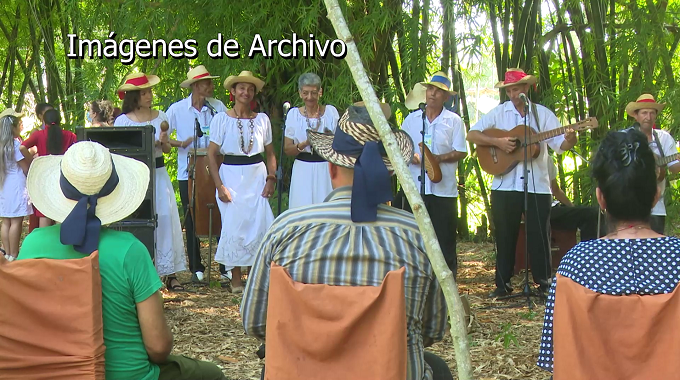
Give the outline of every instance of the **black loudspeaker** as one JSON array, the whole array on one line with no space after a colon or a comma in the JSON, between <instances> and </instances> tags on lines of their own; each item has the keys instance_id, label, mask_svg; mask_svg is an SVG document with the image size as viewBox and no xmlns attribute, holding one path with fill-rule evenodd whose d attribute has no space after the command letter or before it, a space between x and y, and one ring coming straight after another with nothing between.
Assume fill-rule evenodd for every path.
<instances>
[{"instance_id":1,"label":"black loudspeaker","mask_svg":"<svg viewBox=\"0 0 680 380\"><path fill-rule=\"evenodd\" d=\"M112 229L131 232L147 247L152 258L154 257L156 244L155 239L155 230L157 223L155 199L155 163L154 154L155 130L152 125L145 126L113 127L95 127L91 128L77 127L76 134L78 141L91 141L96 142L108 148L111 153L136 159L146 164L150 171L150 182L144 199L138 209L125 219L109 225Z\"/></svg>"}]
</instances>

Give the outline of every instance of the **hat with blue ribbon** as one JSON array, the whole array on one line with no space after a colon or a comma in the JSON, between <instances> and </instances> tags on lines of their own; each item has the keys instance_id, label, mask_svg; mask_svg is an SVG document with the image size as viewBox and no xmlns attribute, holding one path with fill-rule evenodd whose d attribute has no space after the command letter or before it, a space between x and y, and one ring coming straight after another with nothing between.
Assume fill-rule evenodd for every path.
<instances>
[{"instance_id":1,"label":"hat with blue ribbon","mask_svg":"<svg viewBox=\"0 0 680 380\"><path fill-rule=\"evenodd\" d=\"M307 134L311 145L316 153L330 163L347 168L354 169L351 210L351 214L353 222L371 222L377 220L377 208L379 204L392 200L391 178L392 164L386 153L378 132L365 106L352 105L348 108L341 118L334 135L325 134L308 130ZM414 153L413 141L405 131L397 130L394 133L401 156L406 163L410 162ZM383 105L383 114L389 106Z\"/></svg>"},{"instance_id":2,"label":"hat with blue ribbon","mask_svg":"<svg viewBox=\"0 0 680 380\"><path fill-rule=\"evenodd\" d=\"M89 254L98 249L100 226L122 220L138 209L145 197L150 180L150 168L144 163L135 159L110 153L106 147L94 142L84 141L72 145L63 155L50 155L38 157L31 165L27 178L27 188L34 205L47 217L61 223L61 244L72 245L77 252Z\"/></svg>"},{"instance_id":3,"label":"hat with blue ribbon","mask_svg":"<svg viewBox=\"0 0 680 380\"><path fill-rule=\"evenodd\" d=\"M423 82L417 83L422 86L427 86L429 85L434 86L447 92L452 96L458 93L452 90L451 89L452 82L443 71L439 71L434 73L429 82Z\"/></svg>"}]
</instances>

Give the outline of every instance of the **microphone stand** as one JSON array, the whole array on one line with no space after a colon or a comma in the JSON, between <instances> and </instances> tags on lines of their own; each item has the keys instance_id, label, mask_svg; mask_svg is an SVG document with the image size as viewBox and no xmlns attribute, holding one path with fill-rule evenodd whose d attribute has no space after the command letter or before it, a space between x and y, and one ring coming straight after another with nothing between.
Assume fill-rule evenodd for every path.
<instances>
[{"instance_id":1,"label":"microphone stand","mask_svg":"<svg viewBox=\"0 0 680 380\"><path fill-rule=\"evenodd\" d=\"M276 170L277 180L277 190L278 194L277 205L277 217L281 214L282 204L283 171L283 167L282 162L284 157L285 131L285 126L287 117L288 109L284 109L282 130L281 131L281 139L280 152L277 171Z\"/></svg>"},{"instance_id":2,"label":"microphone stand","mask_svg":"<svg viewBox=\"0 0 680 380\"><path fill-rule=\"evenodd\" d=\"M524 134L524 139L521 144L522 149L524 150L523 165L523 180L524 202L524 239L525 273L524 285L521 293L498 297L498 300L512 299L515 298L526 297L527 306L530 311L532 309L531 296L540 298L541 296L532 292L529 283L529 259L528 244L529 246L528 231L529 218L528 211L528 161L529 163L528 153L530 146L528 142L530 136L529 131L528 119L529 107L528 100L524 99L524 123L525 127ZM548 247L548 262L550 262L550 252ZM510 307L514 307L518 305L512 305Z\"/></svg>"},{"instance_id":3,"label":"microphone stand","mask_svg":"<svg viewBox=\"0 0 680 380\"><path fill-rule=\"evenodd\" d=\"M420 187L420 191L421 197L424 202L425 196L425 178L426 173L425 168L425 162L424 149L425 148L421 148L421 155L420 159L421 163L421 174L419 178L421 186ZM425 121L426 115L425 110L425 106L421 106L420 108L422 111L422 125L421 136L422 146L424 147L425 145L426 124Z\"/></svg>"},{"instance_id":4,"label":"microphone stand","mask_svg":"<svg viewBox=\"0 0 680 380\"><path fill-rule=\"evenodd\" d=\"M192 180L192 184L190 204L190 210L187 211L192 218L192 232L195 245L198 240L198 251L194 253L198 258L199 262L201 261L200 244L196 235L196 222L195 218L196 212L196 181L195 170L197 161L198 137L199 139L198 133L200 129L200 124L197 117L195 120L193 142L193 153L194 159L189 171L189 176ZM208 286L210 282L210 277L208 277ZM187 216L185 215L185 221Z\"/></svg>"}]
</instances>

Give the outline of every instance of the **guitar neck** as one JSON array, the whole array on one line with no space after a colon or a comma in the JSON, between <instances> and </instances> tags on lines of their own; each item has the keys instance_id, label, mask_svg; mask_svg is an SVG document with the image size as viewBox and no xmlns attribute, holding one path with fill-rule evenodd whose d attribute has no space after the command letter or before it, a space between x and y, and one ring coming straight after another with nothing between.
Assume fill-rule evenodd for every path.
<instances>
[{"instance_id":1,"label":"guitar neck","mask_svg":"<svg viewBox=\"0 0 680 380\"><path fill-rule=\"evenodd\" d=\"M562 127L553 129L548 131L538 133L531 136L529 143L530 144L538 143L551 138L564 134L568 128L573 127L574 124Z\"/></svg>"},{"instance_id":2,"label":"guitar neck","mask_svg":"<svg viewBox=\"0 0 680 380\"><path fill-rule=\"evenodd\" d=\"M657 166L664 166L676 160L680 159L680 153L676 153L669 156L664 157L657 160Z\"/></svg>"}]
</instances>

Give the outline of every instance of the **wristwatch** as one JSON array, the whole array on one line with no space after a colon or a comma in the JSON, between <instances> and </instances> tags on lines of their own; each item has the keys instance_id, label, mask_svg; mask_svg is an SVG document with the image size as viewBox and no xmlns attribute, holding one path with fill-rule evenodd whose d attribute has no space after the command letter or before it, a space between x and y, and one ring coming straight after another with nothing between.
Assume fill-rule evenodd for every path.
<instances>
[{"instance_id":1,"label":"wristwatch","mask_svg":"<svg viewBox=\"0 0 680 380\"><path fill-rule=\"evenodd\" d=\"M299 144L300 143L296 144L296 149L297 147L298 152L303 152L304 150L305 149L300 149Z\"/></svg>"}]
</instances>

